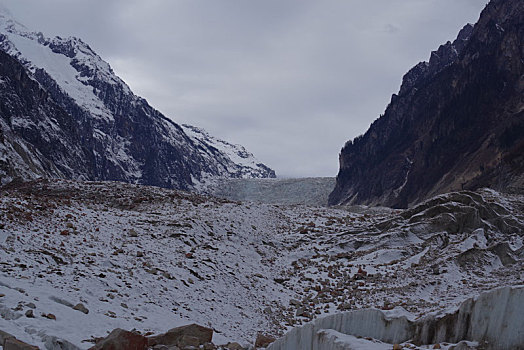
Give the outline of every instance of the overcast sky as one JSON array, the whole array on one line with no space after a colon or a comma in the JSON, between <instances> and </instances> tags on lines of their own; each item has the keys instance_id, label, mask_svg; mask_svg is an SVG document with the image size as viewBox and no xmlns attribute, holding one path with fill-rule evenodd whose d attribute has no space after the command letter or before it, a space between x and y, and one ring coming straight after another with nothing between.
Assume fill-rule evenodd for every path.
<instances>
[{"instance_id":1,"label":"overcast sky","mask_svg":"<svg viewBox=\"0 0 524 350\"><path fill-rule=\"evenodd\" d=\"M392 94L398 91L403 74L416 63L429 58L430 51L449 40L453 40L464 23L475 23L488 0L178 0L1 0L17 19L31 29L42 31L47 36L78 36L89 44L137 94L147 99L150 104L178 123L186 123L205 128L212 134L228 141L241 144L283 177L334 176L338 173L338 153L345 142L366 131L370 123L383 112Z\"/></svg>"}]
</instances>

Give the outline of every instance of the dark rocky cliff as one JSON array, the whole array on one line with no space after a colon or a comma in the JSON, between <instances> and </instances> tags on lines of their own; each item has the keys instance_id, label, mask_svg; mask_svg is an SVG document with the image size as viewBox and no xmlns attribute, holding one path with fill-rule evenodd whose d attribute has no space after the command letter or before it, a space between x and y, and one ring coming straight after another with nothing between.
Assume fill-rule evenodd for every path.
<instances>
[{"instance_id":1,"label":"dark rocky cliff","mask_svg":"<svg viewBox=\"0 0 524 350\"><path fill-rule=\"evenodd\" d=\"M330 204L364 204L406 207L436 194L457 190L490 187L505 191L522 191L524 184L524 2L517 0L492 0L483 11L475 27L466 26L453 43L447 43L431 54L429 62L420 63L405 75L398 95L394 95L383 116L376 120L365 134L346 143L340 154L340 168L335 189L330 196Z\"/></svg>"},{"instance_id":2,"label":"dark rocky cliff","mask_svg":"<svg viewBox=\"0 0 524 350\"><path fill-rule=\"evenodd\" d=\"M89 151L80 146L80 136L70 115L59 106L40 85L29 76L26 70L18 61L0 50L0 178L30 178L34 176L74 178L91 177L91 172L78 172L74 169L90 169L88 163L92 161L92 156ZM45 129L54 129L54 133L48 133Z\"/></svg>"},{"instance_id":3,"label":"dark rocky cliff","mask_svg":"<svg viewBox=\"0 0 524 350\"><path fill-rule=\"evenodd\" d=\"M32 32L5 14L0 12L0 97L0 186L18 177L25 180L40 177L50 177L85 180L111 180L187 190L197 189L214 177L275 177L274 171L259 162L243 148L215 138L200 140L187 134L183 128L149 105L146 100L137 96L89 46L78 38L46 38L42 33Z\"/></svg>"}]
</instances>

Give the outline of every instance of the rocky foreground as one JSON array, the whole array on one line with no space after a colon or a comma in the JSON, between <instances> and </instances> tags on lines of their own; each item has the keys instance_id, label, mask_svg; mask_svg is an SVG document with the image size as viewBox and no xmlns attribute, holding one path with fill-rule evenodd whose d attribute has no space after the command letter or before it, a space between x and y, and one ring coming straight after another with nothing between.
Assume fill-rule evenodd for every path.
<instances>
[{"instance_id":1,"label":"rocky foreground","mask_svg":"<svg viewBox=\"0 0 524 350\"><path fill-rule=\"evenodd\" d=\"M83 182L41 180L1 188L0 200L0 329L25 343L49 349L87 349L96 346L114 330L119 329L149 339L181 326L196 323L211 331L212 340L199 342L200 347L251 348L260 335L276 338L293 328L322 317L347 311L373 308L407 315L415 321L431 315L442 315L454 310L465 300L498 287L524 284L524 196L508 195L489 190L456 192L439 196L408 210L363 207L335 208L291 206L236 202L163 189L108 182Z\"/></svg>"}]
</instances>

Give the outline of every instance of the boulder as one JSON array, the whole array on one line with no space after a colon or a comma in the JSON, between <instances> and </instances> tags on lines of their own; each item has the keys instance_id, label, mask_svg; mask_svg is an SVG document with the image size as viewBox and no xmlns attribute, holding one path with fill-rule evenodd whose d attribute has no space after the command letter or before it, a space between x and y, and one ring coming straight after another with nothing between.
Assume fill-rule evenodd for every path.
<instances>
[{"instance_id":1,"label":"boulder","mask_svg":"<svg viewBox=\"0 0 524 350\"><path fill-rule=\"evenodd\" d=\"M235 342L229 342L225 347L225 349L232 350L244 350L244 346L243 348L239 343Z\"/></svg>"},{"instance_id":2,"label":"boulder","mask_svg":"<svg viewBox=\"0 0 524 350\"><path fill-rule=\"evenodd\" d=\"M97 343L94 347L90 348L90 350L143 350L147 349L148 345L148 339L145 337L139 334L121 329L114 329L108 336Z\"/></svg>"},{"instance_id":3,"label":"boulder","mask_svg":"<svg viewBox=\"0 0 524 350\"><path fill-rule=\"evenodd\" d=\"M273 337L265 335L261 333L260 332L257 336L255 343L255 348L264 348L268 346L269 344L273 343L276 339Z\"/></svg>"},{"instance_id":4,"label":"boulder","mask_svg":"<svg viewBox=\"0 0 524 350\"><path fill-rule=\"evenodd\" d=\"M10 338L15 338L14 336L8 333L1 330L0 331L0 345L3 346L6 340Z\"/></svg>"},{"instance_id":5,"label":"boulder","mask_svg":"<svg viewBox=\"0 0 524 350\"><path fill-rule=\"evenodd\" d=\"M197 347L206 343L210 343L213 335L213 329L194 324L184 326L178 327L171 329L165 333L160 335L154 336L148 338L149 346L153 346L159 344L171 346L172 345L181 347L193 345Z\"/></svg>"},{"instance_id":6,"label":"boulder","mask_svg":"<svg viewBox=\"0 0 524 350\"><path fill-rule=\"evenodd\" d=\"M89 310L81 303L79 303L73 307L73 309L81 312L85 314L88 314L89 312Z\"/></svg>"},{"instance_id":7,"label":"boulder","mask_svg":"<svg viewBox=\"0 0 524 350\"><path fill-rule=\"evenodd\" d=\"M15 338L7 338L5 341L3 348L5 350L38 350L39 348L35 346L30 345Z\"/></svg>"}]
</instances>

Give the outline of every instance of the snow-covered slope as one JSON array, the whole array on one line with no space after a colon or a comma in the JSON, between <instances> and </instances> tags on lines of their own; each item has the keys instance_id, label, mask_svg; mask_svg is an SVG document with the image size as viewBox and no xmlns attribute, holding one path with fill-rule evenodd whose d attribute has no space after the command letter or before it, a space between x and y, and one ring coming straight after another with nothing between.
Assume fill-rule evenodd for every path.
<instances>
[{"instance_id":1,"label":"snow-covered slope","mask_svg":"<svg viewBox=\"0 0 524 350\"><path fill-rule=\"evenodd\" d=\"M25 103L29 94L19 82L17 76L5 76L0 77L15 93L3 97L8 108L0 110L2 133L11 137L6 140L0 140L0 152L4 153L8 170L0 171L0 183L7 183L16 177L33 178L44 175L65 178L97 180L114 180L173 188L192 189L214 177L274 177L273 171L250 157L248 162L239 152L244 150L208 136L204 138L188 137L182 128L151 107L145 100L135 95L123 81L115 75L110 66L79 38L47 38L42 33L31 31L0 10L0 49L19 61L27 71L23 74L40 83L40 90L33 88L31 94L44 97L70 116L62 123L55 123L53 114L39 113L38 106L27 107ZM78 158L87 160L81 165L73 164L70 154L58 154L54 149L55 139L61 139L65 149L79 148ZM54 165L45 171L39 169L31 174L16 171L20 168L32 168L26 164L32 159L41 159ZM57 136L63 131L65 121L78 137L76 144ZM25 157L18 157L10 150L21 144L27 144ZM30 134L37 132L38 136Z\"/></svg>"},{"instance_id":2,"label":"snow-covered slope","mask_svg":"<svg viewBox=\"0 0 524 350\"><path fill-rule=\"evenodd\" d=\"M203 129L182 123L182 130L188 135L201 151L205 158L213 160L217 158L217 153L227 155L223 158L228 161L222 164L229 174L234 174L233 178L272 178L276 177L275 172L260 162L253 154L249 152L241 145L234 145L211 135Z\"/></svg>"},{"instance_id":3,"label":"snow-covered slope","mask_svg":"<svg viewBox=\"0 0 524 350\"><path fill-rule=\"evenodd\" d=\"M85 349L92 345L81 340L104 336L116 327L158 333L179 325L195 322L215 329L214 343L222 344L229 340L251 343L258 332L281 335L286 331L324 316L371 308L399 311L413 320L452 313L466 299L499 287L520 285L524 279L524 236L523 197L490 191L453 193L436 197L412 209L401 211L360 207L341 209L234 202L164 189L109 182L89 183L44 180L2 188L0 200L0 295L0 330L9 332L26 342L43 346L45 336L57 336ZM362 345L379 344L327 331L324 338L332 344L350 340ZM72 309L79 302L89 309L88 314ZM378 313L369 320L370 327L381 317ZM499 307L497 317L504 319L507 314ZM24 316L31 309L35 318ZM56 320L45 318L50 313L56 316Z\"/></svg>"}]
</instances>

